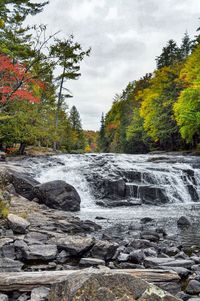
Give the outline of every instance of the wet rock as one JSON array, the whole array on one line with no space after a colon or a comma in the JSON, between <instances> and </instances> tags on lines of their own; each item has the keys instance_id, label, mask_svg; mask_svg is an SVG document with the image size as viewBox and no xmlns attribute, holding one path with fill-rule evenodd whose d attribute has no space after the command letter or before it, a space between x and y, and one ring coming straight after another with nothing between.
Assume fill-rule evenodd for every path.
<instances>
[{"instance_id":1,"label":"wet rock","mask_svg":"<svg viewBox=\"0 0 200 301\"><path fill-rule=\"evenodd\" d=\"M28 228L30 225L30 223L25 219L16 215L12 214L8 214L7 219L9 227L12 229L14 233L23 234L25 234L27 232Z\"/></svg>"},{"instance_id":2,"label":"wet rock","mask_svg":"<svg viewBox=\"0 0 200 301\"><path fill-rule=\"evenodd\" d=\"M104 197L105 198L109 198L113 199L117 198L121 198L125 197L125 193L126 185L124 180L122 179L110 180L112 179L105 179L103 182Z\"/></svg>"},{"instance_id":3,"label":"wet rock","mask_svg":"<svg viewBox=\"0 0 200 301\"><path fill-rule=\"evenodd\" d=\"M155 220L149 217L145 217L140 220L142 224L150 223L155 222Z\"/></svg>"},{"instance_id":4,"label":"wet rock","mask_svg":"<svg viewBox=\"0 0 200 301\"><path fill-rule=\"evenodd\" d=\"M23 266L23 263L19 262L21 261L14 260L7 258L0 258L0 270L1 274L3 272L20 272Z\"/></svg>"},{"instance_id":5,"label":"wet rock","mask_svg":"<svg viewBox=\"0 0 200 301\"><path fill-rule=\"evenodd\" d=\"M103 240L98 240L94 245L90 252L90 253L92 257L96 257L107 261L108 260L112 259L119 245L116 243L110 242Z\"/></svg>"},{"instance_id":6,"label":"wet rock","mask_svg":"<svg viewBox=\"0 0 200 301\"><path fill-rule=\"evenodd\" d=\"M29 175L21 173L13 172L12 170L11 175L11 183L12 183L14 187L16 192L22 196L29 200L33 200L35 197L34 187L40 183L29 176Z\"/></svg>"},{"instance_id":7,"label":"wet rock","mask_svg":"<svg viewBox=\"0 0 200 301\"><path fill-rule=\"evenodd\" d=\"M191 197L192 201L196 202L199 201L199 198L197 190L195 186L191 184L189 185L187 185L188 190Z\"/></svg>"},{"instance_id":8,"label":"wet rock","mask_svg":"<svg viewBox=\"0 0 200 301\"><path fill-rule=\"evenodd\" d=\"M76 211L80 210L80 202L81 202L79 194L73 186L63 181L57 180L59 181L53 181L38 185L34 188L34 191L40 202L45 204L46 205L51 208L57 209L61 209L65 211Z\"/></svg>"},{"instance_id":9,"label":"wet rock","mask_svg":"<svg viewBox=\"0 0 200 301\"><path fill-rule=\"evenodd\" d=\"M105 261L101 259L93 258L81 258L80 262L79 263L80 266L88 267L93 266L105 265Z\"/></svg>"},{"instance_id":10,"label":"wet rock","mask_svg":"<svg viewBox=\"0 0 200 301\"><path fill-rule=\"evenodd\" d=\"M157 205L164 204L170 201L169 200L167 197L164 189L159 187L145 186L139 186L139 191L138 189L139 196L144 204Z\"/></svg>"},{"instance_id":11,"label":"wet rock","mask_svg":"<svg viewBox=\"0 0 200 301\"><path fill-rule=\"evenodd\" d=\"M95 242L95 240L94 239L89 237L75 236L67 236L59 238L56 240L56 244L59 250L64 250L69 253L70 256L81 256L90 250L93 246Z\"/></svg>"},{"instance_id":12,"label":"wet rock","mask_svg":"<svg viewBox=\"0 0 200 301\"><path fill-rule=\"evenodd\" d=\"M200 282L196 280L192 279L193 280L190 280L186 288L186 292L192 295L195 295L200 293Z\"/></svg>"},{"instance_id":13,"label":"wet rock","mask_svg":"<svg viewBox=\"0 0 200 301\"><path fill-rule=\"evenodd\" d=\"M177 224L177 225L181 227L182 226L190 226L191 224L189 220L189 219L184 216L182 216L178 219Z\"/></svg>"},{"instance_id":14,"label":"wet rock","mask_svg":"<svg viewBox=\"0 0 200 301\"><path fill-rule=\"evenodd\" d=\"M31 293L31 300L36 301L47 301L48 299L49 294L50 290L50 288L44 287L36 287L38 288L34 288Z\"/></svg>"}]
</instances>

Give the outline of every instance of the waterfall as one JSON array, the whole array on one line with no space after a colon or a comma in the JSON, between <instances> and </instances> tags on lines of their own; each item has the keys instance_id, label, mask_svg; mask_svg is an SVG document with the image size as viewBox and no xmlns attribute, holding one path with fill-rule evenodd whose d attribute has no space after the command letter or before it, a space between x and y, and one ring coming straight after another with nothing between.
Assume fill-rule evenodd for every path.
<instances>
[{"instance_id":1,"label":"waterfall","mask_svg":"<svg viewBox=\"0 0 200 301\"><path fill-rule=\"evenodd\" d=\"M185 203L196 202L200 200L200 174L199 165L200 159L197 157L187 156L153 155L139 155L107 154L90 154L86 155L60 155L51 157L49 161L40 160L36 165L32 164L32 168L36 175L36 179L42 183L53 180L63 180L72 185L76 188L82 200L82 208L95 208L95 198L103 198L104 188L104 181L107 180L114 183L119 179L124 179L126 188L126 198L144 199L148 198L152 199L156 198L164 203L168 202L171 203Z\"/></svg>"}]
</instances>

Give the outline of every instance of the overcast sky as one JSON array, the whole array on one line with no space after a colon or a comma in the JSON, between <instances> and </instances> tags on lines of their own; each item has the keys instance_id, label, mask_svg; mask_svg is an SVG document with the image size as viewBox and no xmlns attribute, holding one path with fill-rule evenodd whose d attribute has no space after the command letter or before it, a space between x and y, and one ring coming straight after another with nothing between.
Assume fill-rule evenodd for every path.
<instances>
[{"instance_id":1,"label":"overcast sky","mask_svg":"<svg viewBox=\"0 0 200 301\"><path fill-rule=\"evenodd\" d=\"M67 87L73 92L73 98L68 100L68 106L75 105L81 114L83 128L95 130L99 129L101 113L105 113L110 109L114 95L121 92L129 82L138 79L146 73L154 71L155 65L155 57L161 53L161 49L170 38L175 39L179 44L186 29L192 38L199 24L200 10L200 0L50 0L50 4L46 7L42 13L31 19L31 22L47 24L49 29L49 34L61 30L63 35L67 37L72 33L76 40L86 49L91 47L92 51L90 57L85 60L81 65L81 70L82 76L76 81L70 81Z\"/></svg>"}]
</instances>

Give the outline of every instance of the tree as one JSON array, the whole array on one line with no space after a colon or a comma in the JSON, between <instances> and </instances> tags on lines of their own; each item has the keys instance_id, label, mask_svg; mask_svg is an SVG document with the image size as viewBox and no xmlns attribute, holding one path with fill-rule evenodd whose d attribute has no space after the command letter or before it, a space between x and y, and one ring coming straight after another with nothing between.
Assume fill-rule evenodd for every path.
<instances>
[{"instance_id":1,"label":"tree","mask_svg":"<svg viewBox=\"0 0 200 301\"><path fill-rule=\"evenodd\" d=\"M89 55L90 49L86 51L83 51L81 45L73 40L73 35L68 40L64 40L56 39L56 43L51 46L51 50L50 52L52 57L58 66L62 69L61 73L57 76L56 81L59 86L58 90L59 90L58 94L57 107L55 121L55 128L57 129L58 125L58 121L59 111L63 101L65 97L70 97L69 90L65 88L65 84L66 80L75 80L79 78L81 74L80 71L80 63L84 58L84 57ZM57 146L55 141L54 147L56 150ZM67 91L67 94L64 94L63 91Z\"/></svg>"},{"instance_id":2,"label":"tree","mask_svg":"<svg viewBox=\"0 0 200 301\"><path fill-rule=\"evenodd\" d=\"M101 152L105 152L107 147L107 143L105 133L105 122L104 113L102 113L101 120L101 124L99 133L98 142L98 147Z\"/></svg>"},{"instance_id":3,"label":"tree","mask_svg":"<svg viewBox=\"0 0 200 301\"><path fill-rule=\"evenodd\" d=\"M176 63L182 59L181 55L180 50L175 41L171 39L171 41L170 39L165 47L163 47L161 55L156 58L157 68L160 69L163 67L168 66L170 66Z\"/></svg>"},{"instance_id":4,"label":"tree","mask_svg":"<svg viewBox=\"0 0 200 301\"><path fill-rule=\"evenodd\" d=\"M179 97L177 101L174 106L174 110L177 123L180 128L181 135L188 143L192 143L195 147L200 141L200 44L194 50L187 60L180 74L180 78L183 82L185 89L181 92Z\"/></svg>"},{"instance_id":5,"label":"tree","mask_svg":"<svg viewBox=\"0 0 200 301\"><path fill-rule=\"evenodd\" d=\"M182 40L182 45L181 43L180 51L181 57L183 60L187 58L191 52L192 48L192 41L191 41L189 36L187 32L186 31Z\"/></svg>"},{"instance_id":6,"label":"tree","mask_svg":"<svg viewBox=\"0 0 200 301\"><path fill-rule=\"evenodd\" d=\"M72 150L76 150L74 151L80 150L84 150L85 146L85 141L84 134L81 123L80 115L78 111L75 106L72 106L71 111L70 109L69 121L71 126L72 132Z\"/></svg>"},{"instance_id":7,"label":"tree","mask_svg":"<svg viewBox=\"0 0 200 301\"><path fill-rule=\"evenodd\" d=\"M27 100L32 103L41 101L40 100L37 94L39 94L40 90L44 89L44 85L41 81L33 79L33 78L30 72L27 72L26 68L23 64L17 63L13 64L10 58L2 54L0 57L0 89L1 103L5 105L8 101L19 100ZM38 93L36 93L36 89L38 89Z\"/></svg>"}]
</instances>

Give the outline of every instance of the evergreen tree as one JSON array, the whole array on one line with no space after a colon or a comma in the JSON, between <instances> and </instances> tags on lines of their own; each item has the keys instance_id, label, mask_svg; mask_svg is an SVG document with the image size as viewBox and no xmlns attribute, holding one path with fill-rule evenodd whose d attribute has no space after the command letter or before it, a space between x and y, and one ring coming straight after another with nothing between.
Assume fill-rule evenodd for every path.
<instances>
[{"instance_id":1,"label":"evergreen tree","mask_svg":"<svg viewBox=\"0 0 200 301\"><path fill-rule=\"evenodd\" d=\"M106 150L107 145L106 141L105 130L105 124L104 113L102 113L101 120L101 124L99 133L98 142L98 147L101 152L105 152Z\"/></svg>"},{"instance_id":2,"label":"evergreen tree","mask_svg":"<svg viewBox=\"0 0 200 301\"><path fill-rule=\"evenodd\" d=\"M176 63L181 60L181 55L180 50L175 41L171 39L172 40L169 40L167 44L162 50L162 51L161 55L156 58L157 68L159 69L166 66L170 66Z\"/></svg>"},{"instance_id":3,"label":"evergreen tree","mask_svg":"<svg viewBox=\"0 0 200 301\"><path fill-rule=\"evenodd\" d=\"M85 147L85 139L84 134L81 123L80 115L76 107L74 106L73 105L70 111L69 120L71 126L72 132L72 150L75 151L83 151Z\"/></svg>"}]
</instances>

